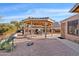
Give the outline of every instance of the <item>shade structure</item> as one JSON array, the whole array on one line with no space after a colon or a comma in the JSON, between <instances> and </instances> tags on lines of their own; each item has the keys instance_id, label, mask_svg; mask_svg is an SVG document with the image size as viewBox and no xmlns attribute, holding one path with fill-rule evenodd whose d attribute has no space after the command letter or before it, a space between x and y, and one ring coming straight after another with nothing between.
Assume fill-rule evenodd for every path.
<instances>
[{"instance_id":1,"label":"shade structure","mask_svg":"<svg viewBox=\"0 0 79 59\"><path fill-rule=\"evenodd\" d=\"M28 30L26 29L31 30L31 33L35 31L37 29L42 31L42 33L44 29L45 37L46 37L47 32L48 32L53 29L53 25L54 21L48 17L39 18L29 17L23 20L24 24L27 24L27 27L24 29Z\"/></svg>"},{"instance_id":2,"label":"shade structure","mask_svg":"<svg viewBox=\"0 0 79 59\"><path fill-rule=\"evenodd\" d=\"M24 23L30 25L32 24L33 28L34 26L37 27L41 27L45 26L45 22L46 22L48 27L51 27L54 21L52 19L48 18L28 18L24 20Z\"/></svg>"}]
</instances>

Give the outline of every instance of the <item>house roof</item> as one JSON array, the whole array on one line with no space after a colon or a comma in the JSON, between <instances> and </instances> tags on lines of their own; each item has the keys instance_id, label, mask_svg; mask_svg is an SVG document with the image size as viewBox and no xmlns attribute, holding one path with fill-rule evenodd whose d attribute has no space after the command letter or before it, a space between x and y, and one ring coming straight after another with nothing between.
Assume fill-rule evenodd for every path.
<instances>
[{"instance_id":1,"label":"house roof","mask_svg":"<svg viewBox=\"0 0 79 59\"><path fill-rule=\"evenodd\" d=\"M79 14L78 14L71 16L61 21L61 22L66 21L76 16L79 16Z\"/></svg>"},{"instance_id":2,"label":"house roof","mask_svg":"<svg viewBox=\"0 0 79 59\"><path fill-rule=\"evenodd\" d=\"M76 9L79 9L79 3L75 4L74 7L69 11L72 12L77 12L75 13L79 12L79 10Z\"/></svg>"},{"instance_id":3,"label":"house roof","mask_svg":"<svg viewBox=\"0 0 79 59\"><path fill-rule=\"evenodd\" d=\"M76 3L74 6L69 12L72 12L79 13L79 11L75 11L78 9L79 9L79 3ZM72 16L71 16L61 21L61 22L66 21L73 17L78 16L79 16L79 14L77 14Z\"/></svg>"}]
</instances>

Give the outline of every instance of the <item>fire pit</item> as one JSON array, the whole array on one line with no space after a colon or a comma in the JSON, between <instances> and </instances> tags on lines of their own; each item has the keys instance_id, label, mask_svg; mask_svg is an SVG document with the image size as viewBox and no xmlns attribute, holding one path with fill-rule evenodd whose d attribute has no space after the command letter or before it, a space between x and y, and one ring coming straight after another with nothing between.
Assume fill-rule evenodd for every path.
<instances>
[{"instance_id":1,"label":"fire pit","mask_svg":"<svg viewBox=\"0 0 79 59\"><path fill-rule=\"evenodd\" d=\"M27 46L30 46L34 44L31 40L30 40L26 42Z\"/></svg>"}]
</instances>

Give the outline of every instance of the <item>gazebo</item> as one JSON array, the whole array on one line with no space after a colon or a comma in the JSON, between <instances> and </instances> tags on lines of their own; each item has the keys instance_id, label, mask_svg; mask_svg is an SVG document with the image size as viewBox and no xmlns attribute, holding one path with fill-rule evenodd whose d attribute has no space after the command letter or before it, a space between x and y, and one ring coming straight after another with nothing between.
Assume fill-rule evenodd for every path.
<instances>
[{"instance_id":1,"label":"gazebo","mask_svg":"<svg viewBox=\"0 0 79 59\"><path fill-rule=\"evenodd\" d=\"M46 35L49 33L51 33L52 35L53 25L54 21L48 17L38 18L33 17L29 17L25 19L24 18L23 22L25 25L24 29L24 33L27 33L25 32L32 34L43 34L44 32L45 36L46 39Z\"/></svg>"}]
</instances>

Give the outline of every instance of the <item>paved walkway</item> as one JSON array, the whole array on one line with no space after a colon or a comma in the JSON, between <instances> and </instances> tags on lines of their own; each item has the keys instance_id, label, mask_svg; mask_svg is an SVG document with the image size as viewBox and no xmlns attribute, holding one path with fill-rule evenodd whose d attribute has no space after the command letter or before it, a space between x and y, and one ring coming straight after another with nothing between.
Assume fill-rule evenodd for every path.
<instances>
[{"instance_id":1,"label":"paved walkway","mask_svg":"<svg viewBox=\"0 0 79 59\"><path fill-rule=\"evenodd\" d=\"M62 39L56 38L64 44L68 46L74 50L79 53L79 44L75 43L72 41L70 41L66 39Z\"/></svg>"},{"instance_id":2,"label":"paved walkway","mask_svg":"<svg viewBox=\"0 0 79 59\"><path fill-rule=\"evenodd\" d=\"M0 55L3 56L79 56L79 52L75 51L77 50L72 48L69 46L71 44L72 46L72 43L65 44L70 41L66 41L61 39L61 40L55 37L52 38L37 40L31 40L35 43L33 44L35 45L29 46L26 45L27 39L26 38L20 39L16 39L15 43L16 41L16 47L17 45L16 50L15 48L12 52L8 52L8 53L4 51L0 51ZM78 45L77 47L79 48ZM75 45L74 43L73 45ZM69 45L68 46L68 44L69 44ZM75 49L75 46L74 47Z\"/></svg>"}]
</instances>

